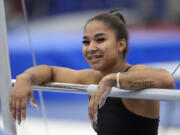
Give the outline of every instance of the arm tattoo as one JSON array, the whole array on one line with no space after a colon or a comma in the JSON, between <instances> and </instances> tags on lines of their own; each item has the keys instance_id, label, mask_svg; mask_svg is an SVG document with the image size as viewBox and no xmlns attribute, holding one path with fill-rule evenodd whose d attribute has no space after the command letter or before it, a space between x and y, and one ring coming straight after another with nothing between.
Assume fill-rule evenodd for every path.
<instances>
[{"instance_id":1,"label":"arm tattoo","mask_svg":"<svg viewBox=\"0 0 180 135\"><path fill-rule=\"evenodd\" d=\"M117 81L116 80L112 80L111 83L113 87L116 86L117 86Z\"/></svg>"},{"instance_id":2,"label":"arm tattoo","mask_svg":"<svg viewBox=\"0 0 180 135\"><path fill-rule=\"evenodd\" d=\"M127 82L130 88L133 89L142 89L149 88L153 88L155 85L154 81L129 81Z\"/></svg>"}]
</instances>

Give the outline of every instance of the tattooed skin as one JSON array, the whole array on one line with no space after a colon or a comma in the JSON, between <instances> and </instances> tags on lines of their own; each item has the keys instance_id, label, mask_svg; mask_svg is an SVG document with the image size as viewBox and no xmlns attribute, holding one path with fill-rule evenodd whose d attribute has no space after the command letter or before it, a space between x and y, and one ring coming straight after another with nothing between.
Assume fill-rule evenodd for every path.
<instances>
[{"instance_id":1,"label":"tattooed skin","mask_svg":"<svg viewBox=\"0 0 180 135\"><path fill-rule=\"evenodd\" d=\"M113 86L117 86L117 81L116 80L112 80L111 83L112 88Z\"/></svg>"},{"instance_id":2,"label":"tattooed skin","mask_svg":"<svg viewBox=\"0 0 180 135\"><path fill-rule=\"evenodd\" d=\"M149 88L153 88L155 84L154 85L154 81L129 81L127 82L130 88L133 89L142 89Z\"/></svg>"}]
</instances>

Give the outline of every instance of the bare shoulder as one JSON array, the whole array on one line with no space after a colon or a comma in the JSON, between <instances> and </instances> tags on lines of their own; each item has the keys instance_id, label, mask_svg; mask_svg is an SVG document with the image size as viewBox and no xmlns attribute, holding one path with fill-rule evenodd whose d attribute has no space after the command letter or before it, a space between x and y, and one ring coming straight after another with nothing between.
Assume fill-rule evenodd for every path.
<instances>
[{"instance_id":1,"label":"bare shoulder","mask_svg":"<svg viewBox=\"0 0 180 135\"><path fill-rule=\"evenodd\" d=\"M152 67L146 65L142 65L138 64L140 65L134 65L127 71L135 71L139 70L152 69Z\"/></svg>"},{"instance_id":2,"label":"bare shoulder","mask_svg":"<svg viewBox=\"0 0 180 135\"><path fill-rule=\"evenodd\" d=\"M171 75L166 69L160 68L156 68L146 65L134 65L127 71L144 71L142 70L147 71L152 73L153 72L158 74L162 74L162 73L166 75L171 76Z\"/></svg>"}]
</instances>

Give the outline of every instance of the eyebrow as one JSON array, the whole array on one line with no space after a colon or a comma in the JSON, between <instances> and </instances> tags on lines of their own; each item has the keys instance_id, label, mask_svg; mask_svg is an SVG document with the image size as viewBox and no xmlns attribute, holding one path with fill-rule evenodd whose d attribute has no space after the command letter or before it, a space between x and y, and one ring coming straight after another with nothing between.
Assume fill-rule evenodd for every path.
<instances>
[{"instance_id":1,"label":"eyebrow","mask_svg":"<svg viewBox=\"0 0 180 135\"><path fill-rule=\"evenodd\" d=\"M105 34L103 33L99 33L95 35L95 39L96 38L100 36L105 36ZM88 39L88 37L87 36L83 36L83 39Z\"/></svg>"},{"instance_id":2,"label":"eyebrow","mask_svg":"<svg viewBox=\"0 0 180 135\"><path fill-rule=\"evenodd\" d=\"M103 33L99 33L94 36L97 37L104 35L102 36L106 35Z\"/></svg>"}]
</instances>

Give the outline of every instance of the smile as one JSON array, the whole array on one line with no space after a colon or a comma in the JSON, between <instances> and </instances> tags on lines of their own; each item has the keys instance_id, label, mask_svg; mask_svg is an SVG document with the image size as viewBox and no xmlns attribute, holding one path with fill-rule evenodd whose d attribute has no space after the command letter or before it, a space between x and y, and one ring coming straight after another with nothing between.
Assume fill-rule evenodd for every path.
<instances>
[{"instance_id":1,"label":"smile","mask_svg":"<svg viewBox=\"0 0 180 135\"><path fill-rule=\"evenodd\" d=\"M92 56L88 56L88 59L91 64L93 64L99 62L100 58L102 58L102 55L94 55Z\"/></svg>"},{"instance_id":2,"label":"smile","mask_svg":"<svg viewBox=\"0 0 180 135\"><path fill-rule=\"evenodd\" d=\"M89 60L93 59L100 58L103 56L101 55L98 55L94 56L89 56L88 58Z\"/></svg>"}]
</instances>

